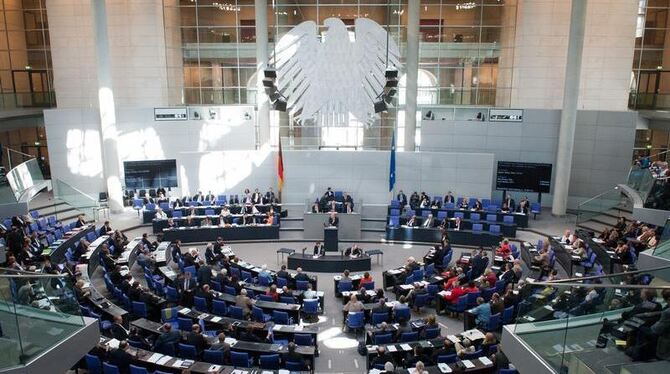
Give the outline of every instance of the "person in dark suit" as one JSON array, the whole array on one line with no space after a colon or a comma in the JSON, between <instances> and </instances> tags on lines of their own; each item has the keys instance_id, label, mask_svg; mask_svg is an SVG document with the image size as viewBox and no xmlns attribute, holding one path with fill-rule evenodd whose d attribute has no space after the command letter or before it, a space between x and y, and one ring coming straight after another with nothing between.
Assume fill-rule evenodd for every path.
<instances>
[{"instance_id":1,"label":"person in dark suit","mask_svg":"<svg viewBox=\"0 0 670 374\"><path fill-rule=\"evenodd\" d=\"M156 249L157 245L157 243L156 242L152 243L152 242L148 240L148 235L147 233L143 233L142 235L142 239L141 241L143 246L151 251L153 251Z\"/></svg>"},{"instance_id":2,"label":"person in dark suit","mask_svg":"<svg viewBox=\"0 0 670 374\"><path fill-rule=\"evenodd\" d=\"M515 203L514 199L512 199L511 195L507 194L504 200L503 201L504 204L506 204L509 210L509 211L513 212L515 209Z\"/></svg>"},{"instance_id":3,"label":"person in dark suit","mask_svg":"<svg viewBox=\"0 0 670 374\"><path fill-rule=\"evenodd\" d=\"M161 195L166 196L166 192L165 188L161 187L160 187L156 190L156 194L159 195Z\"/></svg>"},{"instance_id":4,"label":"person in dark suit","mask_svg":"<svg viewBox=\"0 0 670 374\"><path fill-rule=\"evenodd\" d=\"M410 207L411 209L415 209L419 208L420 202L421 204L421 199L419 195L415 190L410 197L409 202Z\"/></svg>"},{"instance_id":5,"label":"person in dark suit","mask_svg":"<svg viewBox=\"0 0 670 374\"><path fill-rule=\"evenodd\" d=\"M386 347L382 345L377 347L377 355L373 358L372 363L372 367L379 365L384 365L388 362L394 363L394 361L392 355L387 352L385 348Z\"/></svg>"},{"instance_id":6,"label":"person in dark suit","mask_svg":"<svg viewBox=\"0 0 670 374\"><path fill-rule=\"evenodd\" d=\"M386 301L384 298L380 298L377 305L376 304L372 311L374 313L388 313L390 310L388 306L386 305Z\"/></svg>"},{"instance_id":7,"label":"person in dark suit","mask_svg":"<svg viewBox=\"0 0 670 374\"><path fill-rule=\"evenodd\" d=\"M299 363L305 368L309 371L311 367L311 363L305 361L305 360L302 355L296 352L296 347L295 343L291 342L288 345L288 352L284 357L286 362L292 362Z\"/></svg>"},{"instance_id":8,"label":"person in dark suit","mask_svg":"<svg viewBox=\"0 0 670 374\"><path fill-rule=\"evenodd\" d=\"M407 204L408 202L407 197L403 191L401 190L400 190L396 197L396 198L400 203L401 208L404 208Z\"/></svg>"},{"instance_id":9,"label":"person in dark suit","mask_svg":"<svg viewBox=\"0 0 670 374\"><path fill-rule=\"evenodd\" d=\"M352 213L354 209L354 203L353 199L348 193L344 193L343 202L345 209L344 211L347 213Z\"/></svg>"},{"instance_id":10,"label":"person in dark suit","mask_svg":"<svg viewBox=\"0 0 670 374\"><path fill-rule=\"evenodd\" d=\"M310 276L304 273L303 272L301 267L299 267L296 269L297 275L296 273L295 280L298 281L310 281Z\"/></svg>"},{"instance_id":11,"label":"person in dark suit","mask_svg":"<svg viewBox=\"0 0 670 374\"><path fill-rule=\"evenodd\" d=\"M267 204L275 204L277 203L277 199L275 194L272 189L272 187L269 187L267 192L265 194L264 199L264 203Z\"/></svg>"},{"instance_id":12,"label":"person in dark suit","mask_svg":"<svg viewBox=\"0 0 670 374\"><path fill-rule=\"evenodd\" d=\"M262 196L257 187L254 192L251 196L251 203L254 205L262 204Z\"/></svg>"},{"instance_id":13,"label":"person in dark suit","mask_svg":"<svg viewBox=\"0 0 670 374\"><path fill-rule=\"evenodd\" d=\"M105 221L103 226L99 229L99 236L106 235L112 235L114 232L114 230L112 229L109 221Z\"/></svg>"},{"instance_id":14,"label":"person in dark suit","mask_svg":"<svg viewBox=\"0 0 670 374\"><path fill-rule=\"evenodd\" d=\"M75 227L79 228L86 225L86 221L83 214L82 216L81 213L77 218L77 220L75 226Z\"/></svg>"},{"instance_id":15,"label":"person in dark suit","mask_svg":"<svg viewBox=\"0 0 670 374\"><path fill-rule=\"evenodd\" d=\"M198 353L200 353L205 349L209 348L209 344L203 335L199 325L197 324L193 324L190 332L187 333L185 337L184 342L186 344L195 346Z\"/></svg>"},{"instance_id":16,"label":"person in dark suit","mask_svg":"<svg viewBox=\"0 0 670 374\"><path fill-rule=\"evenodd\" d=\"M180 240L176 240L172 246L171 253L171 255L173 262L178 263L178 260L182 257L181 246L181 242Z\"/></svg>"},{"instance_id":17,"label":"person in dark suit","mask_svg":"<svg viewBox=\"0 0 670 374\"><path fill-rule=\"evenodd\" d=\"M471 260L472 268L471 266L472 274L472 278L474 279L482 275L488 266L489 260L485 253L483 248L480 247L478 252Z\"/></svg>"},{"instance_id":18,"label":"person in dark suit","mask_svg":"<svg viewBox=\"0 0 670 374\"><path fill-rule=\"evenodd\" d=\"M449 339L444 339L444 345L440 348L433 351L432 358L433 362L437 362L438 357L441 356L450 355L456 353L456 351L454 345Z\"/></svg>"},{"instance_id":19,"label":"person in dark suit","mask_svg":"<svg viewBox=\"0 0 670 374\"><path fill-rule=\"evenodd\" d=\"M451 203L453 204L455 201L454 196L453 196L451 191L448 191L443 200L443 202L444 204Z\"/></svg>"},{"instance_id":20,"label":"person in dark suit","mask_svg":"<svg viewBox=\"0 0 670 374\"><path fill-rule=\"evenodd\" d=\"M197 276L199 284L208 284L211 282L212 274L212 269L209 265L205 264L205 261L201 259L199 262L199 267L197 271Z\"/></svg>"},{"instance_id":21,"label":"person in dark suit","mask_svg":"<svg viewBox=\"0 0 670 374\"><path fill-rule=\"evenodd\" d=\"M479 211L483 210L483 207L481 201L478 199L476 199L474 204L473 208L475 211Z\"/></svg>"},{"instance_id":22,"label":"person in dark suit","mask_svg":"<svg viewBox=\"0 0 670 374\"><path fill-rule=\"evenodd\" d=\"M206 196L205 194L204 200L209 203L216 201L216 197L210 190Z\"/></svg>"},{"instance_id":23,"label":"person in dark suit","mask_svg":"<svg viewBox=\"0 0 670 374\"><path fill-rule=\"evenodd\" d=\"M332 226L337 227L339 224L339 218L337 217L335 212L331 212L328 221L328 226Z\"/></svg>"},{"instance_id":24,"label":"person in dark suit","mask_svg":"<svg viewBox=\"0 0 670 374\"><path fill-rule=\"evenodd\" d=\"M108 359L109 363L118 367L120 372L124 374L129 372L129 367L133 360L134 356L127 352L128 344L126 340L122 340L119 344L118 348L112 349L108 354Z\"/></svg>"},{"instance_id":25,"label":"person in dark suit","mask_svg":"<svg viewBox=\"0 0 670 374\"><path fill-rule=\"evenodd\" d=\"M192 201L199 202L203 202L204 200L204 196L201 191L198 191L198 193L192 197Z\"/></svg>"},{"instance_id":26,"label":"person in dark suit","mask_svg":"<svg viewBox=\"0 0 670 374\"><path fill-rule=\"evenodd\" d=\"M279 278L287 279L289 278L289 274L286 269L286 265L282 265L279 271L277 272L276 277Z\"/></svg>"},{"instance_id":27,"label":"person in dark suit","mask_svg":"<svg viewBox=\"0 0 670 374\"><path fill-rule=\"evenodd\" d=\"M128 332L123 325L123 320L121 316L115 315L113 318L113 323L111 326L110 331L113 338L119 340L128 340Z\"/></svg>"},{"instance_id":28,"label":"person in dark suit","mask_svg":"<svg viewBox=\"0 0 670 374\"><path fill-rule=\"evenodd\" d=\"M129 297L131 301L139 301L142 290L139 283L135 282L136 283L133 283L128 291L128 297Z\"/></svg>"},{"instance_id":29,"label":"person in dark suit","mask_svg":"<svg viewBox=\"0 0 670 374\"><path fill-rule=\"evenodd\" d=\"M216 264L221 260L223 256L221 252L221 248L219 245L218 249L219 253L216 253L215 250L217 248L216 245L212 245L212 243L208 243L206 247L205 253L205 257L207 264Z\"/></svg>"},{"instance_id":30,"label":"person in dark suit","mask_svg":"<svg viewBox=\"0 0 670 374\"><path fill-rule=\"evenodd\" d=\"M181 341L181 334L177 331L173 331L170 323L166 323L160 329L161 333L154 343L153 350L157 352L163 352L163 348L170 346L174 347L177 343Z\"/></svg>"},{"instance_id":31,"label":"person in dark suit","mask_svg":"<svg viewBox=\"0 0 670 374\"><path fill-rule=\"evenodd\" d=\"M316 256L323 256L325 253L325 248L323 244L319 241L317 241L314 246L313 253Z\"/></svg>"}]
</instances>

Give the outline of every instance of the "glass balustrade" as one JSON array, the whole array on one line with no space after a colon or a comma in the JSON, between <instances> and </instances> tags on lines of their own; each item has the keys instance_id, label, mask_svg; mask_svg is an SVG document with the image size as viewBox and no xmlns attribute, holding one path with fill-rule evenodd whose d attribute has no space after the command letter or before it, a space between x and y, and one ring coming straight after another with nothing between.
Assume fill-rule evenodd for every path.
<instances>
[{"instance_id":1,"label":"glass balustrade","mask_svg":"<svg viewBox=\"0 0 670 374\"><path fill-rule=\"evenodd\" d=\"M518 290L521 301L518 306L518 314L512 330L529 349L533 350L540 359L557 373L575 373L587 368L593 372L603 372L606 367L613 365L624 367L631 365L638 365L626 352L636 334L636 329L629 333L623 324L622 314L627 319L633 318L629 314L635 305L641 304L643 295L648 292L654 293L656 302L664 304L660 296L661 290L666 283L655 277L670 267L610 275L589 280L567 280L571 283L534 284L530 282ZM665 361L664 367L666 371L670 368L670 362ZM627 285L631 283L642 284L650 281L650 285ZM648 326L656 320L649 320ZM628 283L621 284L625 279Z\"/></svg>"},{"instance_id":2,"label":"glass balustrade","mask_svg":"<svg viewBox=\"0 0 670 374\"><path fill-rule=\"evenodd\" d=\"M625 206L627 199L618 188L613 188L613 189L600 194L578 205L577 214L577 223L585 222L607 211L619 206Z\"/></svg>"},{"instance_id":3,"label":"glass balustrade","mask_svg":"<svg viewBox=\"0 0 670 374\"><path fill-rule=\"evenodd\" d=\"M18 274L5 270L0 270L0 371L8 368L24 365L81 329L85 325L79 306L73 292L73 284L68 277L53 275L46 275L30 273Z\"/></svg>"},{"instance_id":4,"label":"glass balustrade","mask_svg":"<svg viewBox=\"0 0 670 374\"><path fill-rule=\"evenodd\" d=\"M84 214L90 217L95 217L96 210L99 208L99 202L94 198L59 179L53 179L52 182L54 194L55 198L64 202L75 208Z\"/></svg>"}]
</instances>

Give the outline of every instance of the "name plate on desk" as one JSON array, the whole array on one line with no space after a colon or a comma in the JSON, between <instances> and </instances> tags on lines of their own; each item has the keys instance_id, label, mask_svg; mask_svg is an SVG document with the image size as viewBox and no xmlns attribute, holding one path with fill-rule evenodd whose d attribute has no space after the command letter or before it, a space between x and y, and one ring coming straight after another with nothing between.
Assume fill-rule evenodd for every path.
<instances>
[{"instance_id":1,"label":"name plate on desk","mask_svg":"<svg viewBox=\"0 0 670 374\"><path fill-rule=\"evenodd\" d=\"M489 122L523 122L523 109L489 109Z\"/></svg>"}]
</instances>

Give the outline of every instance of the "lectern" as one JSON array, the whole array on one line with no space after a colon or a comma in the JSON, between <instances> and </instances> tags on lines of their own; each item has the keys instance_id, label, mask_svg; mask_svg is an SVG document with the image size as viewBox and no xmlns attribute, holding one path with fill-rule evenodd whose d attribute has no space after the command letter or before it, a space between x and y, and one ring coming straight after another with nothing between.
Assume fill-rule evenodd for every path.
<instances>
[{"instance_id":1,"label":"lectern","mask_svg":"<svg viewBox=\"0 0 670 374\"><path fill-rule=\"evenodd\" d=\"M324 228L324 245L325 251L329 251L338 252L338 228L334 226L328 226Z\"/></svg>"}]
</instances>

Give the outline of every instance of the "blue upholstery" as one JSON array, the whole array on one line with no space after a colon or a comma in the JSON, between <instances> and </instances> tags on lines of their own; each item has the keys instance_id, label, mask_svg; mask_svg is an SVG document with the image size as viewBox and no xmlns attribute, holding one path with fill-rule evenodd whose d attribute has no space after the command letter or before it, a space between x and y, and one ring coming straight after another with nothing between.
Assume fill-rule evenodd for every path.
<instances>
[{"instance_id":1,"label":"blue upholstery","mask_svg":"<svg viewBox=\"0 0 670 374\"><path fill-rule=\"evenodd\" d=\"M229 316L236 319L244 319L244 313L242 308L235 306L230 306L228 309Z\"/></svg>"},{"instance_id":2,"label":"blue upholstery","mask_svg":"<svg viewBox=\"0 0 670 374\"><path fill-rule=\"evenodd\" d=\"M308 286L310 282L308 281L302 281L298 280L297 282L296 280L296 289L299 290L307 290Z\"/></svg>"},{"instance_id":3,"label":"blue upholstery","mask_svg":"<svg viewBox=\"0 0 670 374\"><path fill-rule=\"evenodd\" d=\"M195 346L187 344L180 343L178 344L179 356L182 358L186 359L197 360L197 351Z\"/></svg>"},{"instance_id":4,"label":"blue upholstery","mask_svg":"<svg viewBox=\"0 0 670 374\"><path fill-rule=\"evenodd\" d=\"M443 363L447 364L456 363L457 361L457 354L451 354L449 355L441 355L437 357L437 363Z\"/></svg>"},{"instance_id":5,"label":"blue upholstery","mask_svg":"<svg viewBox=\"0 0 670 374\"><path fill-rule=\"evenodd\" d=\"M273 319L270 315L263 313L263 311L260 307L253 306L252 309L252 319L258 322L260 322L264 323L269 321Z\"/></svg>"},{"instance_id":6,"label":"blue upholstery","mask_svg":"<svg viewBox=\"0 0 670 374\"><path fill-rule=\"evenodd\" d=\"M227 308L225 302L221 300L213 300L212 303L212 312L217 315L220 316L225 316L227 313Z\"/></svg>"},{"instance_id":7,"label":"blue upholstery","mask_svg":"<svg viewBox=\"0 0 670 374\"><path fill-rule=\"evenodd\" d=\"M314 344L314 340L311 334L300 334L296 333L295 335L294 333L294 342L296 345L303 346L313 346Z\"/></svg>"},{"instance_id":8,"label":"blue upholstery","mask_svg":"<svg viewBox=\"0 0 670 374\"><path fill-rule=\"evenodd\" d=\"M148 318L148 313L146 304L143 302L133 301L132 304L132 312L135 314L144 318Z\"/></svg>"},{"instance_id":9,"label":"blue upholstery","mask_svg":"<svg viewBox=\"0 0 670 374\"><path fill-rule=\"evenodd\" d=\"M493 224L489 226L489 232L495 234L500 234L501 230L501 229L500 225L497 225Z\"/></svg>"},{"instance_id":10,"label":"blue upholstery","mask_svg":"<svg viewBox=\"0 0 670 374\"><path fill-rule=\"evenodd\" d=\"M472 231L476 233L481 232L483 229L483 225L481 224L473 224L472 227Z\"/></svg>"},{"instance_id":11,"label":"blue upholstery","mask_svg":"<svg viewBox=\"0 0 670 374\"><path fill-rule=\"evenodd\" d=\"M86 366L88 370L89 373L94 374L101 374L102 372L102 364L98 356L97 356L90 354L86 354L85 356Z\"/></svg>"},{"instance_id":12,"label":"blue upholstery","mask_svg":"<svg viewBox=\"0 0 670 374\"><path fill-rule=\"evenodd\" d=\"M208 349L203 351L203 361L210 363L219 365L223 365L225 364L224 355L224 351L222 350L210 350Z\"/></svg>"},{"instance_id":13,"label":"blue upholstery","mask_svg":"<svg viewBox=\"0 0 670 374\"><path fill-rule=\"evenodd\" d=\"M391 343L393 341L392 334L393 333L387 333L385 334L375 334L374 339L374 344L378 345Z\"/></svg>"},{"instance_id":14,"label":"blue upholstery","mask_svg":"<svg viewBox=\"0 0 670 374\"><path fill-rule=\"evenodd\" d=\"M260 355L259 360L261 369L278 370L280 367L280 358L279 354L270 354L266 355Z\"/></svg>"},{"instance_id":15,"label":"blue upholstery","mask_svg":"<svg viewBox=\"0 0 670 374\"><path fill-rule=\"evenodd\" d=\"M353 287L351 281L340 281L338 284L337 290L339 293L347 291L351 291Z\"/></svg>"},{"instance_id":16,"label":"blue upholstery","mask_svg":"<svg viewBox=\"0 0 670 374\"><path fill-rule=\"evenodd\" d=\"M202 297L195 296L194 299L194 308L198 311L205 313L209 312L208 304L206 299Z\"/></svg>"},{"instance_id":17,"label":"blue upholstery","mask_svg":"<svg viewBox=\"0 0 670 374\"><path fill-rule=\"evenodd\" d=\"M470 216L470 220L474 222L476 222L480 221L481 217L479 213L472 213Z\"/></svg>"},{"instance_id":18,"label":"blue upholstery","mask_svg":"<svg viewBox=\"0 0 670 374\"><path fill-rule=\"evenodd\" d=\"M119 368L115 365L114 365L104 362L103 365L103 373L106 374L120 374L120 372Z\"/></svg>"},{"instance_id":19,"label":"blue upholstery","mask_svg":"<svg viewBox=\"0 0 670 374\"><path fill-rule=\"evenodd\" d=\"M147 369L143 367L137 366L131 364L130 367L130 374L149 374L148 370Z\"/></svg>"},{"instance_id":20,"label":"blue upholstery","mask_svg":"<svg viewBox=\"0 0 670 374\"><path fill-rule=\"evenodd\" d=\"M383 322L388 322L389 317L388 313L372 313L372 323L375 325L377 325Z\"/></svg>"},{"instance_id":21,"label":"blue upholstery","mask_svg":"<svg viewBox=\"0 0 670 374\"><path fill-rule=\"evenodd\" d=\"M351 312L347 314L346 324L349 329L350 329L359 330L357 329L362 329L364 326L364 313L362 312Z\"/></svg>"},{"instance_id":22,"label":"blue upholstery","mask_svg":"<svg viewBox=\"0 0 670 374\"><path fill-rule=\"evenodd\" d=\"M193 323L193 321L189 318L178 317L178 328L183 331L191 331Z\"/></svg>"},{"instance_id":23,"label":"blue upholstery","mask_svg":"<svg viewBox=\"0 0 670 374\"><path fill-rule=\"evenodd\" d=\"M292 324L292 321L287 312L278 311L273 309L272 314L272 319L275 323L280 324L288 325Z\"/></svg>"},{"instance_id":24,"label":"blue upholstery","mask_svg":"<svg viewBox=\"0 0 670 374\"><path fill-rule=\"evenodd\" d=\"M508 224L514 224L514 216L509 215L505 215L504 217L503 215L503 223Z\"/></svg>"},{"instance_id":25,"label":"blue upholstery","mask_svg":"<svg viewBox=\"0 0 670 374\"><path fill-rule=\"evenodd\" d=\"M486 326L486 330L489 331L494 331L498 330L501 321L501 317L500 313L496 313L491 315L488 322Z\"/></svg>"},{"instance_id":26,"label":"blue upholstery","mask_svg":"<svg viewBox=\"0 0 670 374\"><path fill-rule=\"evenodd\" d=\"M400 335L399 341L400 343L413 341L417 341L418 339L418 332L414 331L415 332L405 332Z\"/></svg>"},{"instance_id":27,"label":"blue upholstery","mask_svg":"<svg viewBox=\"0 0 670 374\"><path fill-rule=\"evenodd\" d=\"M424 334L425 335L424 338L427 339L432 339L436 338L440 336L441 331L439 326L435 326L437 327L426 328Z\"/></svg>"},{"instance_id":28,"label":"blue upholstery","mask_svg":"<svg viewBox=\"0 0 670 374\"><path fill-rule=\"evenodd\" d=\"M231 358L231 362L233 366L239 367L243 367L248 368L253 366L253 358L249 357L249 354L245 352L238 352L232 351L230 352Z\"/></svg>"}]
</instances>

